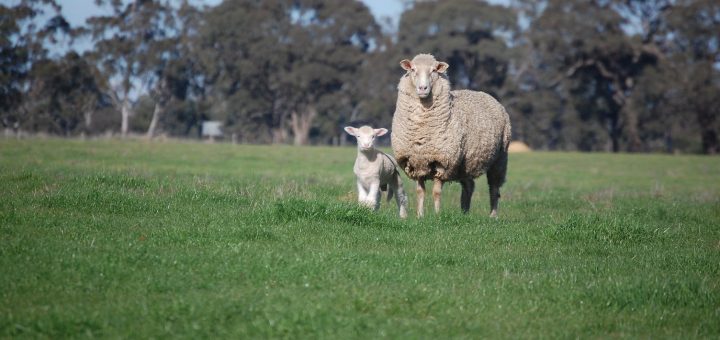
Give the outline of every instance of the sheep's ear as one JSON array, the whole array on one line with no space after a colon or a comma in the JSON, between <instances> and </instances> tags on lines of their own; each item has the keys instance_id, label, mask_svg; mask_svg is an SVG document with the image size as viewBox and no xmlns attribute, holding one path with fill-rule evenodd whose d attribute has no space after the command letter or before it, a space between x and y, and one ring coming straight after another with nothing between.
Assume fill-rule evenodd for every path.
<instances>
[{"instance_id":1,"label":"sheep's ear","mask_svg":"<svg viewBox=\"0 0 720 340\"><path fill-rule=\"evenodd\" d=\"M389 131L385 128L381 128L377 129L374 129L375 135L378 136L382 136L384 135Z\"/></svg>"},{"instance_id":2,"label":"sheep's ear","mask_svg":"<svg viewBox=\"0 0 720 340\"><path fill-rule=\"evenodd\" d=\"M436 63L435 68L436 72L441 73L445 73L447 70L449 66L447 63L443 62L437 62L437 65Z\"/></svg>"},{"instance_id":3,"label":"sheep's ear","mask_svg":"<svg viewBox=\"0 0 720 340\"><path fill-rule=\"evenodd\" d=\"M411 61L407 59L403 59L400 63L400 65L404 70L409 71L412 69L412 65Z\"/></svg>"},{"instance_id":4,"label":"sheep's ear","mask_svg":"<svg viewBox=\"0 0 720 340\"><path fill-rule=\"evenodd\" d=\"M344 129L349 135L356 136L356 128L349 126L345 127L344 128Z\"/></svg>"}]
</instances>

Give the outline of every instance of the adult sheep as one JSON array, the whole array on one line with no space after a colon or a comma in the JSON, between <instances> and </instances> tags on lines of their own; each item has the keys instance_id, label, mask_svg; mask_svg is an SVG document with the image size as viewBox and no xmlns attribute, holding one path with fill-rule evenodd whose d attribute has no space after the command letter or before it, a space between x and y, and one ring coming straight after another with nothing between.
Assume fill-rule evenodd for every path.
<instances>
[{"instance_id":1,"label":"adult sheep","mask_svg":"<svg viewBox=\"0 0 720 340\"><path fill-rule=\"evenodd\" d=\"M491 217L496 217L501 186L505 181L508 155L507 151L511 135L511 127L508 115L503 106L491 96L483 92L465 90L451 91L446 74L448 64L437 60L430 54L419 54L411 60L404 59L399 63L407 73L401 77L398 87L398 98L392 124L392 148L398 163L408 176L417 182L417 216L422 217L426 180L434 180L433 193L435 213L439 212L442 187L444 182L457 181L462 185L461 206L462 212L468 212L476 178L486 173L490 192Z\"/></svg>"}]
</instances>

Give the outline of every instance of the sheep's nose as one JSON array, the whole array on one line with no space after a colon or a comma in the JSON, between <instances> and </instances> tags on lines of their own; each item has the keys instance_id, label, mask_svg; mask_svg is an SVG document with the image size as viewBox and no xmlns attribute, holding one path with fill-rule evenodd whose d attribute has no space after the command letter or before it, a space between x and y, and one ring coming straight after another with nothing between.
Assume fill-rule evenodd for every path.
<instances>
[{"instance_id":1,"label":"sheep's nose","mask_svg":"<svg viewBox=\"0 0 720 340\"><path fill-rule=\"evenodd\" d=\"M418 85L418 90L422 91L426 91L428 88L428 86L426 85L420 85L419 87Z\"/></svg>"}]
</instances>

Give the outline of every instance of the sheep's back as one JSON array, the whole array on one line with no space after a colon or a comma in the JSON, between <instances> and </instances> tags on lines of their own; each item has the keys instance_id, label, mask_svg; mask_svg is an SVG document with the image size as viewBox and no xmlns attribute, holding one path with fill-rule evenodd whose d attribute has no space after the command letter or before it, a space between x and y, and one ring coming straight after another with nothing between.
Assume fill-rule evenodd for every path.
<instances>
[{"instance_id":1,"label":"sheep's back","mask_svg":"<svg viewBox=\"0 0 720 340\"><path fill-rule=\"evenodd\" d=\"M506 153L510 137L510 124L509 117L505 109L495 98L484 92L465 90L451 91L452 101L452 114L454 118L464 122L465 139L464 158L464 172L457 175L461 177L477 177L485 173L498 157Z\"/></svg>"}]
</instances>

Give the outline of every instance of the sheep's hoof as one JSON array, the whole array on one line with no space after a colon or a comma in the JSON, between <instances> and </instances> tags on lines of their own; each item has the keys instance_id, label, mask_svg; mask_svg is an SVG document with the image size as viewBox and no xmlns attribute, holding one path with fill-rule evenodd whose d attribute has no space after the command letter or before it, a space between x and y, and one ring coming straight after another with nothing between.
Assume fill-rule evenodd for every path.
<instances>
[{"instance_id":1,"label":"sheep's hoof","mask_svg":"<svg viewBox=\"0 0 720 340\"><path fill-rule=\"evenodd\" d=\"M498 219L496 218L498 218L497 213L497 212L498 211L495 210L491 211L491 212L489 217L492 218Z\"/></svg>"}]
</instances>

